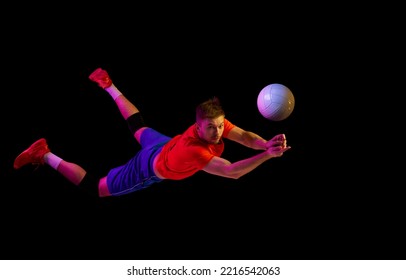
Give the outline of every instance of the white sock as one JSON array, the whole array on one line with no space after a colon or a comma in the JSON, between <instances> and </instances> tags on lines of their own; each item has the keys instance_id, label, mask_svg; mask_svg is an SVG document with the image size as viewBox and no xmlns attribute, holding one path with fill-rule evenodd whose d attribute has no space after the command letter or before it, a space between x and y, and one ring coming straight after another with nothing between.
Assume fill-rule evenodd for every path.
<instances>
[{"instance_id":1,"label":"white sock","mask_svg":"<svg viewBox=\"0 0 406 280\"><path fill-rule=\"evenodd\" d=\"M118 89L113 86L111 86L105 89L110 95L113 99L114 100L119 96L123 94L118 90Z\"/></svg>"},{"instance_id":2,"label":"white sock","mask_svg":"<svg viewBox=\"0 0 406 280\"><path fill-rule=\"evenodd\" d=\"M51 152L50 152L44 155L44 161L54 169L57 170L57 169L59 165L62 160L62 159Z\"/></svg>"}]
</instances>

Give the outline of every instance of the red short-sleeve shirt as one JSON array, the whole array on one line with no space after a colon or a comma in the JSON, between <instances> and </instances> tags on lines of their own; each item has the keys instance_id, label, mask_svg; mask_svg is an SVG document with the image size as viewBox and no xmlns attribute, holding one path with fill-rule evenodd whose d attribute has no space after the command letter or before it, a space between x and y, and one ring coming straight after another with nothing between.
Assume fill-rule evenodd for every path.
<instances>
[{"instance_id":1,"label":"red short-sleeve shirt","mask_svg":"<svg viewBox=\"0 0 406 280\"><path fill-rule=\"evenodd\" d=\"M192 124L183 134L174 137L167 143L163 147L161 152L157 159L156 166L158 172L164 177L168 179L177 180L183 179L189 177L206 166L211 159L215 156L221 156L224 150L224 144L223 139L220 140L218 144L209 144L199 138L198 136L196 124ZM222 138L226 137L231 130L236 126L226 119L224 119L224 129Z\"/></svg>"}]
</instances>

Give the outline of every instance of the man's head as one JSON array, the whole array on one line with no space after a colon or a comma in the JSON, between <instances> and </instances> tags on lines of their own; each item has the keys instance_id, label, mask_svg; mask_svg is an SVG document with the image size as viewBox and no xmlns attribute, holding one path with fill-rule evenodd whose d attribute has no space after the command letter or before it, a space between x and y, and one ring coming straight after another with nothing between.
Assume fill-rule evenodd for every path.
<instances>
[{"instance_id":1,"label":"man's head","mask_svg":"<svg viewBox=\"0 0 406 280\"><path fill-rule=\"evenodd\" d=\"M214 97L198 105L196 109L196 118L197 130L199 137L209 143L213 144L217 144L220 140L224 130L224 123L225 113L217 97Z\"/></svg>"}]
</instances>

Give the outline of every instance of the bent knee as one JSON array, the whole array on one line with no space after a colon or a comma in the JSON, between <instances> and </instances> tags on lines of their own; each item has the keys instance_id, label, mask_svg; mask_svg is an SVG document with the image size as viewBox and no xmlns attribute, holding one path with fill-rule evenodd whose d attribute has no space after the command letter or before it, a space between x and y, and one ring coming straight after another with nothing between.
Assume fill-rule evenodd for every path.
<instances>
[{"instance_id":1,"label":"bent knee","mask_svg":"<svg viewBox=\"0 0 406 280\"><path fill-rule=\"evenodd\" d=\"M98 188L99 192L99 197L104 197L111 196L111 194L108 188L107 183L107 177L105 177L100 179Z\"/></svg>"}]
</instances>

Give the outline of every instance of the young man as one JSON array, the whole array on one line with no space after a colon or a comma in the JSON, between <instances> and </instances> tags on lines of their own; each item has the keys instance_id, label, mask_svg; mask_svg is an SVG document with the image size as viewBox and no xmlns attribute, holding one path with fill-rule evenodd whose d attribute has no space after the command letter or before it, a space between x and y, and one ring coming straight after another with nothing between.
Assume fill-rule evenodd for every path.
<instances>
[{"instance_id":1,"label":"young man","mask_svg":"<svg viewBox=\"0 0 406 280\"><path fill-rule=\"evenodd\" d=\"M131 132L142 147L127 163L111 169L104 178L95 178L79 165L64 160L56 155L49 149L46 139L42 138L33 143L30 147L17 156L14 162L14 168L18 169L27 164L48 165L56 170L72 183L101 197L125 195L149 186L167 179L172 180L179 180L189 177L201 170L214 175L236 179L250 172L269 159L282 156L284 152L290 149L283 134L277 135L267 141L255 133L243 130L225 118L225 114L218 99L214 97L196 106L196 122L189 127L184 133L171 138L156 131L146 125L141 114L136 106L129 101L113 83L109 75L105 70L98 68L89 76L90 80L95 82L113 98L122 116L126 121ZM253 156L233 163L221 157L224 149L223 137L253 149L262 151Z\"/></svg>"}]
</instances>

